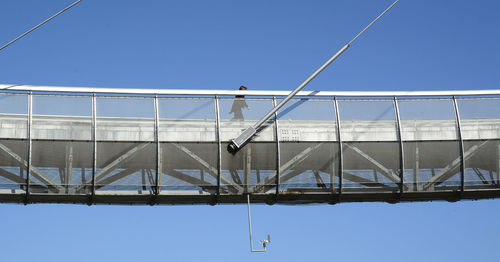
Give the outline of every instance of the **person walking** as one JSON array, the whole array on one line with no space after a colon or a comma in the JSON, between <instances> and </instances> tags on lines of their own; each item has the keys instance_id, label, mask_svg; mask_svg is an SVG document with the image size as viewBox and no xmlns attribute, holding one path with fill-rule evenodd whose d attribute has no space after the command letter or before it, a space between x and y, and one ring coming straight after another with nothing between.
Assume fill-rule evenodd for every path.
<instances>
[{"instance_id":1,"label":"person walking","mask_svg":"<svg viewBox=\"0 0 500 262\"><path fill-rule=\"evenodd\" d=\"M229 114L233 113L234 115L232 119L234 120L238 120L240 121L244 119L242 111L243 108L247 108L245 109L250 110L250 108L246 102L243 95L237 95L235 98L230 111ZM247 90L247 87L243 86L240 86L239 90Z\"/></svg>"}]
</instances>

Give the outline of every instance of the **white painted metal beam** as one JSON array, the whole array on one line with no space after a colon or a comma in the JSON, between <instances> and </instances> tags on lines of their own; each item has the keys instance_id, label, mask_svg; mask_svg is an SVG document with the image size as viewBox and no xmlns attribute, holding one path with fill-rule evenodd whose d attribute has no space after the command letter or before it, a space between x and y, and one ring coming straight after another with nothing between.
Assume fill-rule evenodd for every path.
<instances>
[{"instance_id":1,"label":"white painted metal beam","mask_svg":"<svg viewBox=\"0 0 500 262\"><path fill-rule=\"evenodd\" d=\"M214 90L166 89L135 89L88 87L43 86L12 84L0 84L0 91L25 91L59 93L113 94L140 95L182 95L205 96L233 96L237 95L254 96L286 96L290 94L290 91L250 90L243 91L237 90ZM493 89L489 90L453 90L431 91L302 91L297 93L297 96L326 97L394 97L411 97L434 96L466 96L489 95L500 95L500 89Z\"/></svg>"}]
</instances>

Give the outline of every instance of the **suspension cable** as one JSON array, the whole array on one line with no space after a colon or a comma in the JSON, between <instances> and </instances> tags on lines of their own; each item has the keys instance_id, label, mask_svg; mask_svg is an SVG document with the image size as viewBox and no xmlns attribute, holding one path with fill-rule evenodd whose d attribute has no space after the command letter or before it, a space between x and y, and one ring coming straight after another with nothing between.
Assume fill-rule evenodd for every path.
<instances>
[{"instance_id":1,"label":"suspension cable","mask_svg":"<svg viewBox=\"0 0 500 262\"><path fill-rule=\"evenodd\" d=\"M1 47L0 46L0 51L7 47L13 43L20 39L28 34L41 26L51 20L69 9L75 5L82 1L83 0L77 0L77 1L68 6L52 16L42 22L24 33L20 35L11 41Z\"/></svg>"}]
</instances>

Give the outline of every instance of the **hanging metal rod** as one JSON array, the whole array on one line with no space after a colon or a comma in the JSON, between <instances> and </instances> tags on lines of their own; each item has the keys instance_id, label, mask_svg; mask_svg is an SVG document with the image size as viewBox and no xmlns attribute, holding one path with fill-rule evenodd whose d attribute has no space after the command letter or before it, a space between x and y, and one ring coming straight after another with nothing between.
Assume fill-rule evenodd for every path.
<instances>
[{"instance_id":1,"label":"hanging metal rod","mask_svg":"<svg viewBox=\"0 0 500 262\"><path fill-rule=\"evenodd\" d=\"M275 107L256 123L252 126L249 127L238 136L237 138L233 139L227 147L228 151L234 154L246 144L257 132L262 125L267 120L293 97L326 68L349 48L350 45L358 38L379 19L395 5L400 0L396 0L369 24L352 39L331 57L303 82L285 98Z\"/></svg>"},{"instance_id":2,"label":"hanging metal rod","mask_svg":"<svg viewBox=\"0 0 500 262\"><path fill-rule=\"evenodd\" d=\"M0 51L28 34L41 26L51 20L69 9L75 5L82 1L83 0L78 0L73 3L60 11L42 22L24 33L20 35L11 41L1 47L0 46Z\"/></svg>"},{"instance_id":3,"label":"hanging metal rod","mask_svg":"<svg viewBox=\"0 0 500 262\"><path fill-rule=\"evenodd\" d=\"M266 252L267 250L267 244L271 242L269 233L267 236L267 239L263 240L260 240L261 245L262 243L263 249L259 250L254 249L253 246L252 228L251 223L250 201L250 194L247 194L248 213L249 230L250 242L250 251L253 252Z\"/></svg>"}]
</instances>

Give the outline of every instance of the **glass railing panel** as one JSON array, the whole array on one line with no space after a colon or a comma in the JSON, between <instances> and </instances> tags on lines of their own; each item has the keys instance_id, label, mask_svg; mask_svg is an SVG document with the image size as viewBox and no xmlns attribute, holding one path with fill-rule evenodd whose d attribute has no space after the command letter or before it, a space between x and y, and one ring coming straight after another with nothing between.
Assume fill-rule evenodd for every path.
<instances>
[{"instance_id":1,"label":"glass railing panel","mask_svg":"<svg viewBox=\"0 0 500 262\"><path fill-rule=\"evenodd\" d=\"M161 182L161 194L179 194L180 190L184 194L200 195L201 194L215 194L217 187L217 177L218 173L217 168L217 146L215 100L214 98L159 98L159 137L161 145L161 165L162 169Z\"/></svg>"},{"instance_id":2,"label":"glass railing panel","mask_svg":"<svg viewBox=\"0 0 500 262\"><path fill-rule=\"evenodd\" d=\"M258 193L274 193L276 184L274 178L276 171L276 145L274 131L274 120L268 120L263 126L259 133L254 137L250 143L234 154L229 153L226 149L230 140L235 138L240 135L242 131L255 123L273 108L272 99L262 99L238 97L236 98L222 98L219 100L220 112L220 121L222 149L222 158L221 194L239 194L247 192L255 194Z\"/></svg>"},{"instance_id":3,"label":"glass railing panel","mask_svg":"<svg viewBox=\"0 0 500 262\"><path fill-rule=\"evenodd\" d=\"M500 144L500 98L461 98L457 100L460 115L462 136L464 143L465 175L465 180L464 182L466 190L490 189L498 189L500 180L499 178Z\"/></svg>"},{"instance_id":4,"label":"glass railing panel","mask_svg":"<svg viewBox=\"0 0 500 262\"><path fill-rule=\"evenodd\" d=\"M399 161L399 144L397 132L397 125L393 100L385 99L379 100L339 100L339 104L341 135L343 146L343 192L347 193L352 192L396 192L400 189L398 186L401 180L399 173L400 166Z\"/></svg>"},{"instance_id":5,"label":"glass railing panel","mask_svg":"<svg viewBox=\"0 0 500 262\"><path fill-rule=\"evenodd\" d=\"M31 185L32 193L87 194L91 186L93 156L92 127L92 98L88 96L33 95L32 140L32 180L35 184Z\"/></svg>"},{"instance_id":6,"label":"glass railing panel","mask_svg":"<svg viewBox=\"0 0 500 262\"><path fill-rule=\"evenodd\" d=\"M319 193L332 193L335 189L332 187L338 187L338 165L339 167L337 132L335 105L332 99L292 99L282 108L278 112L278 135L280 146L280 190L288 192Z\"/></svg>"},{"instance_id":7,"label":"glass railing panel","mask_svg":"<svg viewBox=\"0 0 500 262\"><path fill-rule=\"evenodd\" d=\"M5 190L10 193L13 190L19 190L21 193L25 191L28 150L28 137L27 133L28 113L28 95L24 94L0 94L0 190Z\"/></svg>"},{"instance_id":8,"label":"glass railing panel","mask_svg":"<svg viewBox=\"0 0 500 262\"><path fill-rule=\"evenodd\" d=\"M130 194L151 194L156 180L156 146L154 134L155 122L154 99L143 97L97 97L96 110L97 120L96 127L97 149L96 194L106 194L115 191L126 191Z\"/></svg>"},{"instance_id":9,"label":"glass railing panel","mask_svg":"<svg viewBox=\"0 0 500 262\"><path fill-rule=\"evenodd\" d=\"M461 182L460 169L461 164L460 153L460 144L458 140L458 135L455 111L452 99L399 99L399 104L404 152L405 168L405 175L404 180L411 184L409 191L455 191L460 189Z\"/></svg>"}]
</instances>

